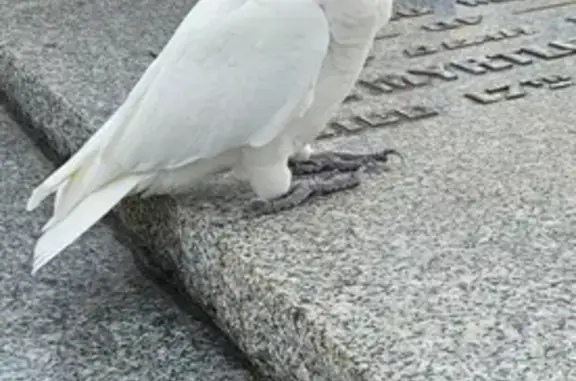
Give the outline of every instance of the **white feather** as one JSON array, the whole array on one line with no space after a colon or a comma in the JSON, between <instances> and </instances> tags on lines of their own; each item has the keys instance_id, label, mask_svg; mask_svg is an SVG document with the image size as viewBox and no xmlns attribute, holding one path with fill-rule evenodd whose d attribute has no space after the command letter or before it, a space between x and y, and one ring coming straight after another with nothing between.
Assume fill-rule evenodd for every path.
<instances>
[{"instance_id":1,"label":"white feather","mask_svg":"<svg viewBox=\"0 0 576 381\"><path fill-rule=\"evenodd\" d=\"M328 48L329 38L328 24L324 14L314 0L202 0L187 16L157 58L149 67L118 109L81 149L34 190L27 205L28 210L35 209L50 193L57 192L53 216L47 223L35 249L33 271L35 273L95 223L125 196L132 193L154 189L159 192L185 183L174 175L187 173L197 179L190 171L196 168L218 170L233 164L234 150L263 147L281 135L290 120L302 114L313 100L313 89Z\"/></svg>"},{"instance_id":2,"label":"white feather","mask_svg":"<svg viewBox=\"0 0 576 381\"><path fill-rule=\"evenodd\" d=\"M139 171L175 169L200 159L214 157L230 149L239 148L245 145L262 146L281 133L287 122L303 108L316 81L329 44L329 29L324 14L312 0L252 0L224 17L217 23L213 23L190 35L186 45L181 46L177 55L165 48L166 56L157 58L156 63L162 68L146 93L140 107L135 112L131 122L125 125L107 151L124 167ZM149 134L143 133L143 125L147 131L156 131Z\"/></svg>"},{"instance_id":3,"label":"white feather","mask_svg":"<svg viewBox=\"0 0 576 381\"><path fill-rule=\"evenodd\" d=\"M39 239L36 244L34 251L34 258L32 274L34 274L41 268L94 224L110 210L127 194L138 185L141 180L139 176L128 176L113 182L103 187L97 191L91 193L69 212L64 219L50 227Z\"/></svg>"}]
</instances>

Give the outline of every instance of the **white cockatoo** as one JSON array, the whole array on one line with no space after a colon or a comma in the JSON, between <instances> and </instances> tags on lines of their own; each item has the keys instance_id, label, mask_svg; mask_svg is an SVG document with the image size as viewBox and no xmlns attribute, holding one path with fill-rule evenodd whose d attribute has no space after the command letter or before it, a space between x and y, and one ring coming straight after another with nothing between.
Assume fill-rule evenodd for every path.
<instances>
[{"instance_id":1,"label":"white cockatoo","mask_svg":"<svg viewBox=\"0 0 576 381\"><path fill-rule=\"evenodd\" d=\"M134 194L149 195L181 192L211 174L232 170L246 179L259 199L277 206L299 204L306 196L294 196L291 167L294 161L306 163L298 173L354 166L363 155L313 154L310 145L355 84L378 31L391 18L392 0L200 0L187 15L164 48L143 74L120 107L78 151L33 191L27 205L29 211L34 209L49 195L55 192L53 216L46 224L34 250L33 274L87 230L126 196ZM343 188L353 186L355 180L350 178L337 185Z\"/></svg>"}]
</instances>

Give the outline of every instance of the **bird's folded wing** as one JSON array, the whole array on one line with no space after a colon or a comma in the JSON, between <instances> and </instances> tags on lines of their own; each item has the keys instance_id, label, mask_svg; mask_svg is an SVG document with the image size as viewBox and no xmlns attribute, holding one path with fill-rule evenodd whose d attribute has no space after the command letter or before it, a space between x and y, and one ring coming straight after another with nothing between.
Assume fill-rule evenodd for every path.
<instances>
[{"instance_id":1,"label":"bird's folded wing","mask_svg":"<svg viewBox=\"0 0 576 381\"><path fill-rule=\"evenodd\" d=\"M180 43L168 46L155 61L146 82L137 84L138 93L130 94L127 101L113 117L123 126L116 126L105 146L105 157L113 157L117 164L130 171L154 171L179 167L199 159L213 157L228 150L248 145L257 146L266 144L280 133L290 119L301 114L310 103L313 89L329 44L329 27L323 12L312 0L278 0L274 6L260 4L273 0L247 0L245 4L186 36L175 34Z\"/></svg>"}]
</instances>

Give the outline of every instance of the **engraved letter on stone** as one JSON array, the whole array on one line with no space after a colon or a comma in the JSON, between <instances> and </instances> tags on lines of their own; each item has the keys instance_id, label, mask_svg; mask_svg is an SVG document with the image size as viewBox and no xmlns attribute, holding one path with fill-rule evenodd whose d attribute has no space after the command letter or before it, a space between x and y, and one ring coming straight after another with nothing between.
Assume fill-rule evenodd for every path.
<instances>
[{"instance_id":1,"label":"engraved letter on stone","mask_svg":"<svg viewBox=\"0 0 576 381\"><path fill-rule=\"evenodd\" d=\"M371 128L375 128L382 127L399 123L401 120L401 116L396 110L392 110L381 114L373 112L365 116L358 116L354 117L355 120L364 125Z\"/></svg>"},{"instance_id":2,"label":"engraved letter on stone","mask_svg":"<svg viewBox=\"0 0 576 381\"><path fill-rule=\"evenodd\" d=\"M455 61L451 62L451 65L469 73L476 74L483 74L487 72L486 68L495 71L499 71L508 69L514 66L509 62L498 60L491 59L487 57L480 57L478 58L471 58L460 61Z\"/></svg>"},{"instance_id":3,"label":"engraved letter on stone","mask_svg":"<svg viewBox=\"0 0 576 381\"><path fill-rule=\"evenodd\" d=\"M449 81L457 80L459 75L447 69L445 64L436 64L434 65L423 68L411 69L408 70L408 73L417 75L421 75L429 77L434 77L442 79Z\"/></svg>"},{"instance_id":4,"label":"engraved letter on stone","mask_svg":"<svg viewBox=\"0 0 576 381\"><path fill-rule=\"evenodd\" d=\"M487 89L484 92L468 93L464 96L478 103L485 104L490 104L498 102L503 99L510 100L521 98L526 96L527 94L522 84L523 83L515 82L511 84L498 85Z\"/></svg>"},{"instance_id":5,"label":"engraved letter on stone","mask_svg":"<svg viewBox=\"0 0 576 381\"><path fill-rule=\"evenodd\" d=\"M404 50L404 54L409 57L416 57L428 55L436 53L438 49L432 46L426 45L419 45L414 47L408 48Z\"/></svg>"},{"instance_id":6,"label":"engraved letter on stone","mask_svg":"<svg viewBox=\"0 0 576 381\"><path fill-rule=\"evenodd\" d=\"M530 46L519 49L518 52L521 53L529 54L538 58L548 60L556 59L565 57L576 54L576 46L568 43L557 42L553 42L548 44L550 48L546 48L538 46Z\"/></svg>"}]
</instances>

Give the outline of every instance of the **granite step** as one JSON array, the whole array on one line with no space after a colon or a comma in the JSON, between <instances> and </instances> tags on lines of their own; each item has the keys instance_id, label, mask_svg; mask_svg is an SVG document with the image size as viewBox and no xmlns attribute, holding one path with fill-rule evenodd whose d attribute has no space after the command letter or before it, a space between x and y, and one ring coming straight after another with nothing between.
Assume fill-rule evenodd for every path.
<instances>
[{"instance_id":1,"label":"granite step","mask_svg":"<svg viewBox=\"0 0 576 381\"><path fill-rule=\"evenodd\" d=\"M188 307L188 314L179 308L169 296L141 274L130 251L115 238L110 227L100 224L63 254L63 259L34 278L30 275L31 251L39 229L49 215L50 209L47 205L34 215L22 212L32 187L54 168L9 116L0 100L0 262L0 381L70 381L74 380L131 381L154 380L258 381L258 377L233 344L203 321L193 317L194 310Z\"/></svg>"},{"instance_id":2,"label":"granite step","mask_svg":"<svg viewBox=\"0 0 576 381\"><path fill-rule=\"evenodd\" d=\"M319 143L319 148L364 151L395 147L406 155L408 166L393 163L384 175L366 176L362 188L312 201L305 206L278 215L255 218L245 216L243 207L252 196L248 188L225 176L203 184L184 196L125 201L115 212L124 239L143 249L134 253L160 281L171 284L195 300L263 372L280 380L319 381L448 380L560 380L576 378L576 270L575 123L573 78L576 74L576 25L568 16L576 14L576 5L567 1L523 0L458 0L454 19L435 20L422 1L399 3L395 19L380 35L359 84ZM17 3L1 0L0 83L10 98L11 108L35 134L39 145L51 148L61 161L75 151L118 105L195 1L187 0L164 2L125 0L95 2L22 0ZM70 252L48 266L48 272L73 260Z\"/></svg>"}]
</instances>

